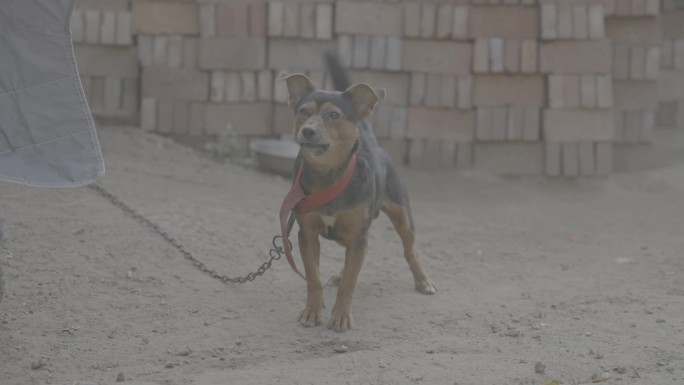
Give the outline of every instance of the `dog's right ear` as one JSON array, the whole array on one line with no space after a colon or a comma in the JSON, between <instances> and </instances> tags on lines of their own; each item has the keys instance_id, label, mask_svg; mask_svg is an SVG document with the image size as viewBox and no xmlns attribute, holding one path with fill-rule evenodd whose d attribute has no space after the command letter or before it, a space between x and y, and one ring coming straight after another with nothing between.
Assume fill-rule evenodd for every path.
<instances>
[{"instance_id":1,"label":"dog's right ear","mask_svg":"<svg viewBox=\"0 0 684 385\"><path fill-rule=\"evenodd\" d=\"M294 109L302 97L313 91L315 87L313 83L306 75L302 74L283 74L282 77L286 82L289 95L288 103L290 107Z\"/></svg>"}]
</instances>

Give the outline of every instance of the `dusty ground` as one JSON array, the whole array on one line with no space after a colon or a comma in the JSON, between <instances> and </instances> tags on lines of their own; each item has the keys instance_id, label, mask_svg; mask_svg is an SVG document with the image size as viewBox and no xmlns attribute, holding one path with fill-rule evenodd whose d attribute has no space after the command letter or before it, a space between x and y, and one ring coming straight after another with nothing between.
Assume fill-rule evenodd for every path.
<instances>
[{"instance_id":1,"label":"dusty ground","mask_svg":"<svg viewBox=\"0 0 684 385\"><path fill-rule=\"evenodd\" d=\"M357 329L343 334L300 326L295 320L304 302L305 286L283 260L257 281L241 286L225 285L202 274L166 243L89 189L39 191L0 183L0 217L4 217L7 243L0 256L7 283L5 299L0 304L0 384L112 384L121 372L128 384L460 384L542 384L553 379L566 384L588 383L595 373L607 372L609 384L683 384L684 378L684 141L668 134L649 156L648 168L614 175L610 180L574 182L502 179L476 174L404 172L411 195L424 264L440 292L432 297L416 293L397 238L384 216L374 224L368 259L362 272L353 308ZM271 237L277 232L276 211L288 187L288 181L235 166L216 164L169 141L124 128L99 129L108 169L102 184L155 221L217 270L233 275L250 272L265 259ZM343 262L340 248L326 242L323 249L322 267L324 278L336 272ZM332 288L325 292L329 311L335 294ZM347 353L333 352L338 344L350 347Z\"/></svg>"}]
</instances>

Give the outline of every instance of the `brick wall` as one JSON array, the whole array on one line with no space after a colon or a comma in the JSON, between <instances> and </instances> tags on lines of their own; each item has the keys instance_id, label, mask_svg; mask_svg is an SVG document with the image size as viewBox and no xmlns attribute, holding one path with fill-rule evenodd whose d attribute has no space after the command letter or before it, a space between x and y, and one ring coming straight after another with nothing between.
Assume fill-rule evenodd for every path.
<instances>
[{"instance_id":1,"label":"brick wall","mask_svg":"<svg viewBox=\"0 0 684 385\"><path fill-rule=\"evenodd\" d=\"M253 138L288 135L292 128L292 113L286 103L287 93L277 74L283 71L307 73L319 87L331 88L321 55L328 49L336 49L353 79L388 89L387 98L372 118L378 140L397 163L425 169L477 168L507 175L591 176L611 174L614 145L625 143L647 143L656 125L684 127L684 11L680 0L441 0L419 1L298 0L80 0L71 24L81 72L94 115L137 116L144 130L187 135L217 135L231 127L248 143Z\"/></svg>"}]
</instances>

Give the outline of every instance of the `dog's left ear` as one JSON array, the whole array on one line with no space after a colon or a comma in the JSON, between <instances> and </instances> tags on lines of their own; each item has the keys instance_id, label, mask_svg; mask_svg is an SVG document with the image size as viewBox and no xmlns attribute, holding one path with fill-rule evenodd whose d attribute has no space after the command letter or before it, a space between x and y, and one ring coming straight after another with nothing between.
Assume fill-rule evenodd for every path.
<instances>
[{"instance_id":1,"label":"dog's left ear","mask_svg":"<svg viewBox=\"0 0 684 385\"><path fill-rule=\"evenodd\" d=\"M375 90L367 84L363 83L359 83L351 86L343 92L348 95L352 101L358 119L362 119L370 116L374 108L378 103L383 101L386 93L384 89Z\"/></svg>"},{"instance_id":2,"label":"dog's left ear","mask_svg":"<svg viewBox=\"0 0 684 385\"><path fill-rule=\"evenodd\" d=\"M306 75L302 74L296 74L288 75L284 74L280 76L282 76L286 82L287 87L289 95L288 103L291 108L295 108L301 98L311 92L314 91L315 87L312 81Z\"/></svg>"}]
</instances>

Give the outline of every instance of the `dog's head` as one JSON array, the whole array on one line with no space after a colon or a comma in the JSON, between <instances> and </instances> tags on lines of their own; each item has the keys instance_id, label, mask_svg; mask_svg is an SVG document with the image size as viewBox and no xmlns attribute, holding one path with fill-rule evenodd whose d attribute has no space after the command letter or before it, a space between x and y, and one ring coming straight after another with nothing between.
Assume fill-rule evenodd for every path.
<instances>
[{"instance_id":1,"label":"dog's head","mask_svg":"<svg viewBox=\"0 0 684 385\"><path fill-rule=\"evenodd\" d=\"M310 162L320 166L337 167L340 161L344 161L355 144L359 136L358 125L359 121L371 115L376 105L384 99L385 93L384 89L375 90L365 83L354 84L342 92L318 90L306 75L301 74L285 75L289 98L288 103L295 113L294 126L294 136L301 148L303 156Z\"/></svg>"}]
</instances>

